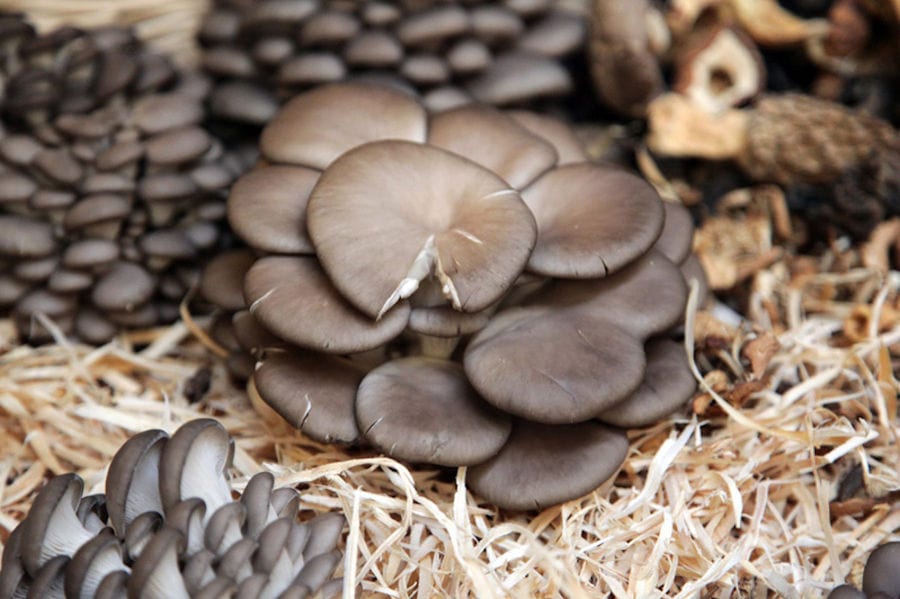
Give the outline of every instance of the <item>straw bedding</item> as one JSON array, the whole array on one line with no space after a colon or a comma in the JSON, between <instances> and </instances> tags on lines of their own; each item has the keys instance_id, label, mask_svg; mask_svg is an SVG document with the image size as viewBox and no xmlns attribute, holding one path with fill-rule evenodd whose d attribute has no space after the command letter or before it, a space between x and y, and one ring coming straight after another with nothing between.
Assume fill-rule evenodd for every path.
<instances>
[{"instance_id":1,"label":"straw bedding","mask_svg":"<svg viewBox=\"0 0 900 599\"><path fill-rule=\"evenodd\" d=\"M843 581L859 584L865 559L874 546L900 537L900 421L897 417L897 381L892 374L900 357L900 274L859 266L859 253L837 247L821 258L792 258L770 247L749 259L751 270L744 269L743 321L735 327L716 319L716 313L689 307L687 349L698 356L695 366L702 387L686 410L650 428L630 432L630 455L612 486L535 515L498 512L466 491L464 468L454 472L416 469L372 453L316 444L252 405L243 389L235 388L210 352L191 335L203 319L121 337L100 349L60 342L36 348L17 345L11 323L0 320L0 543L24 516L40 486L52 475L74 470L85 479L88 492L102 492L106 463L129 435L152 426L172 431L181 423L200 416L216 416L237 440L233 475L241 482L263 468L275 473L278 485L297 485L309 511L340 510L349 520L344 559L345 596L561 597L818 597ZM4 0L3 8L26 10L44 29L61 24L133 23L164 47L178 48L178 60L192 61L190 38L205 5L194 0L73 1L65 12L57 0Z\"/></svg>"},{"instance_id":2,"label":"straw bedding","mask_svg":"<svg viewBox=\"0 0 900 599\"><path fill-rule=\"evenodd\" d=\"M278 483L299 486L307 510L342 510L349 522L343 570L361 596L595 597L604 592L619 597L816 597L843 580L859 583L863 562L875 545L900 538L900 423L896 417L897 383L891 371L900 349L900 277L850 265L845 255L831 255L816 262L817 271L797 275L811 259L783 259L756 274L749 298L750 318L734 329L692 306L687 312L704 384L689 409L651 428L632 431L629 457L612 487L537 514L499 513L466 491L464 468L454 473L415 469L377 455L315 444L268 416L261 416L190 333L196 321L129 336L97 349L61 343L37 348L15 346L9 324L0 337L0 438L2 457L0 534L5 540L48 475L75 470L93 493L102 490L105 464L129 434L152 426L172 430L184 421L207 414L219 418L238 441L233 474L243 481L262 468L274 472Z\"/></svg>"}]
</instances>

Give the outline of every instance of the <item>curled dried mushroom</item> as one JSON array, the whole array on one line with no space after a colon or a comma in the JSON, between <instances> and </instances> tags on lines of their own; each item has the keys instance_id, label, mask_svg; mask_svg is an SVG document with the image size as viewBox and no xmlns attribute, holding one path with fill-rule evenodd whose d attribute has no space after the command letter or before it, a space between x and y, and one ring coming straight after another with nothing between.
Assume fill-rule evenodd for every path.
<instances>
[{"instance_id":1,"label":"curled dried mushroom","mask_svg":"<svg viewBox=\"0 0 900 599\"><path fill-rule=\"evenodd\" d=\"M272 164L251 171L236 184L228 203L232 225L259 256L247 270L232 273L229 289L242 279L248 312L236 312L233 331L245 340L237 345L261 360L252 376L256 391L277 413L319 441L367 442L389 455L414 462L473 467L470 487L500 506L516 509L539 508L584 494L611 477L622 463L627 445L623 431L600 420L626 427L647 424L678 408L694 390L680 347L667 339L680 321L688 290L681 266L687 264L693 227L684 207L664 204L649 183L617 167L586 162L571 131L562 123L527 113L508 114L477 103L429 115L412 96L389 88L343 83L320 88L291 99L262 134L261 152ZM248 318L265 331L248 333ZM223 271L214 262L207 275Z\"/></svg>"}]
</instances>

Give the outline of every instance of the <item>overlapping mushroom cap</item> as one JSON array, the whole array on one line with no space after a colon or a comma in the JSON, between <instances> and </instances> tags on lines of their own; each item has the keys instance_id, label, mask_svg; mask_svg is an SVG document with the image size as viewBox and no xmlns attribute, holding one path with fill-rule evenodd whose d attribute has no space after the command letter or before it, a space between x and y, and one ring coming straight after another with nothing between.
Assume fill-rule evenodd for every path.
<instances>
[{"instance_id":1,"label":"overlapping mushroom cap","mask_svg":"<svg viewBox=\"0 0 900 599\"><path fill-rule=\"evenodd\" d=\"M688 263L692 225L684 207L664 204L649 184L620 168L589 162L571 130L559 121L529 113L505 113L476 103L430 115L413 97L393 89L365 84L334 84L300 95L288 103L262 133L260 151L267 162L236 182L228 201L229 220L251 249L216 261L204 279L204 288L235 289L242 279L247 311L236 312L231 348L262 358L252 378L256 392L288 421L319 441L366 442L390 455L413 462L473 467L470 483L473 489L502 506L527 510L575 497L597 486L617 471L627 447L621 427L646 425L678 408L694 390L681 346L665 337L680 322L688 287L680 266ZM233 312L233 292L218 305ZM222 265L240 261L229 277Z\"/></svg>"},{"instance_id":2,"label":"overlapping mushroom cap","mask_svg":"<svg viewBox=\"0 0 900 599\"><path fill-rule=\"evenodd\" d=\"M313 0L256 0L252 2L216 0L198 35L204 47L204 68L218 81L210 103L213 113L219 117L263 126L275 113L280 103L296 94L319 85L350 79L376 80L421 93L427 106L445 108L475 99L500 106L567 93L574 85L565 61L582 48L588 24L585 15L572 4L556 0L510 0L491 2L480 0L427 0L320 2Z\"/></svg>"},{"instance_id":3,"label":"overlapping mushroom cap","mask_svg":"<svg viewBox=\"0 0 900 599\"><path fill-rule=\"evenodd\" d=\"M345 520L338 514L323 514L302 523L297 520L299 496L293 488L273 489L274 478L268 472L252 476L240 498L234 501L227 476L234 444L223 427L212 419L188 421L170 437L162 430L148 430L134 436L117 452L109 467L105 495L82 496L83 482L75 473L56 476L40 492L24 521L12 532L4 550L0 572L0 597L61 597L171 599L234 597L260 598L321 596L329 598L340 593L341 579L330 580L341 556L336 549Z\"/></svg>"},{"instance_id":4,"label":"overlapping mushroom cap","mask_svg":"<svg viewBox=\"0 0 900 599\"><path fill-rule=\"evenodd\" d=\"M204 79L177 70L168 59L149 50L129 30L112 28L93 30L65 28L38 35L21 16L0 15L0 78L4 92L0 100L0 311L13 313L22 336L38 342L49 335L32 316L44 312L63 332L93 343L105 342L121 327L152 326L175 319L179 302L195 280L203 257L222 248L225 190L246 165L238 152L227 151L219 140L204 128L204 100L210 86Z\"/></svg>"}]
</instances>

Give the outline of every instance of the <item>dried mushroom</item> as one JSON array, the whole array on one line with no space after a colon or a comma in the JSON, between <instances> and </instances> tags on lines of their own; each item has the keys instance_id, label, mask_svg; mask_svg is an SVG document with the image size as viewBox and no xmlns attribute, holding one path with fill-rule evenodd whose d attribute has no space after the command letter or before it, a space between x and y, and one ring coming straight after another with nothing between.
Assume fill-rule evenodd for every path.
<instances>
[{"instance_id":1,"label":"dried mushroom","mask_svg":"<svg viewBox=\"0 0 900 599\"><path fill-rule=\"evenodd\" d=\"M174 320L178 303L197 277L203 258L222 248L225 190L244 167L245 159L237 152L230 152L202 126L208 84L203 79L177 70L166 58L153 53L126 29L80 30L68 27L40 35L18 15L0 15L3 43L0 47L0 77L5 83L0 107L0 279L4 282L0 308L13 314L21 336L31 341L46 341L50 332L33 316L40 312L51 318L63 333L94 343L107 342L119 328L152 326Z\"/></svg>"},{"instance_id":2,"label":"dried mushroom","mask_svg":"<svg viewBox=\"0 0 900 599\"><path fill-rule=\"evenodd\" d=\"M299 497L293 488L274 489L274 477L268 473L253 475L239 499L233 499L228 477L234 442L219 423L207 418L184 423L171 437L161 430L148 430L134 436L121 447L110 464L104 495L82 496L84 482L75 473L56 476L40 491L28 515L10 536L3 553L0 574L0 596L56 598L68 597L165 599L211 597L302 597L316 593L324 598L339 595L343 581L331 578L341 556L336 548L345 522L339 514L322 514L301 523L297 517Z\"/></svg>"},{"instance_id":3,"label":"dried mushroom","mask_svg":"<svg viewBox=\"0 0 900 599\"><path fill-rule=\"evenodd\" d=\"M642 426L678 408L693 391L693 381L671 337L684 308L688 287L679 265L687 261L693 227L683 207L666 207L649 184L619 167L588 163L572 131L560 121L523 112L508 114L479 103L430 114L404 92L362 83L338 83L302 94L288 102L262 133L261 154L278 165L257 167L238 181L228 202L231 223L258 256L242 279L248 312L238 312L244 346L259 361L251 382L261 398L290 423L317 440L367 443L392 456L417 463L472 467L471 488L501 506L514 509L539 508L584 494L617 472L627 446L623 431L597 420ZM219 299L223 311L234 308Z\"/></svg>"},{"instance_id":4,"label":"dried mushroom","mask_svg":"<svg viewBox=\"0 0 900 599\"><path fill-rule=\"evenodd\" d=\"M217 0L198 35L204 50L204 68L217 81L210 100L213 114L225 119L262 126L274 116L280 104L297 93L323 84L352 79L387 82L398 88L418 92L430 108L449 108L474 99L503 106L566 93L574 84L564 61L582 48L588 20L572 6L557 0L535 3L471 1L432 2L283 2L279 0L240 2Z\"/></svg>"}]
</instances>

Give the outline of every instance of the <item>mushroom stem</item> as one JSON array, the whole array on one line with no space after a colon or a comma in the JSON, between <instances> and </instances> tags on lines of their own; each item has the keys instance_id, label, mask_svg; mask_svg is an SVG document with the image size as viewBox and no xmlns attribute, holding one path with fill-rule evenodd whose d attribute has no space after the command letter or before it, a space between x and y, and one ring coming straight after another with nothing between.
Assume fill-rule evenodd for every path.
<instances>
[{"instance_id":1,"label":"mushroom stem","mask_svg":"<svg viewBox=\"0 0 900 599\"><path fill-rule=\"evenodd\" d=\"M458 345L461 338L459 336L453 337L440 337L422 334L417 334L417 343L419 352L422 356L434 358L448 359Z\"/></svg>"},{"instance_id":2,"label":"mushroom stem","mask_svg":"<svg viewBox=\"0 0 900 599\"><path fill-rule=\"evenodd\" d=\"M434 242L434 236L432 233L428 238L420 251L414 259L405 277L400 282L385 302L377 315L375 320L380 320L382 316L400 300L408 298L418 289L419 285L431 272L434 264L437 259L437 252Z\"/></svg>"}]
</instances>

